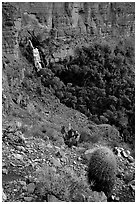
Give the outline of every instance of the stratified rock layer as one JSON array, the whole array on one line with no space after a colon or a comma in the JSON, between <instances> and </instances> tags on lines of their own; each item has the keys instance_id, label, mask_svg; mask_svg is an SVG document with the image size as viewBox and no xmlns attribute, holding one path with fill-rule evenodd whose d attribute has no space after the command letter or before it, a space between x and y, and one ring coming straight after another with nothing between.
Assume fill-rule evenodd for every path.
<instances>
[{"instance_id":1,"label":"stratified rock layer","mask_svg":"<svg viewBox=\"0 0 137 204\"><path fill-rule=\"evenodd\" d=\"M11 2L2 4L3 13L3 49L6 53L11 54L18 58L19 52L19 43L21 39L23 34L29 37L28 31L33 31L37 37L38 36L41 41L48 39L49 43L45 45L45 51L48 55L52 52L56 57L60 57L64 58L68 55L73 55L73 49L77 44L86 43L88 44L88 42L84 41L85 36L88 39L96 37L101 37L105 38L110 37L114 37L118 38L121 36L128 37L134 35L135 31L135 6L134 2L120 2L114 3L85 2L83 3L75 2L14 2ZM63 40L58 46L57 44L57 40ZM78 41L81 37L83 35L83 40ZM54 42L50 41L52 37L54 40ZM50 47L50 49L46 47Z\"/></svg>"}]
</instances>

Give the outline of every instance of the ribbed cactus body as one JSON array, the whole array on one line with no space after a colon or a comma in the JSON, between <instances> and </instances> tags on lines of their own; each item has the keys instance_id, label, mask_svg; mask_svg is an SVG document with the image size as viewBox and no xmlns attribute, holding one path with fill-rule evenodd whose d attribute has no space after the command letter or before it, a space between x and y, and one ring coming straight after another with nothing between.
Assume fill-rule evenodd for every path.
<instances>
[{"instance_id":1,"label":"ribbed cactus body","mask_svg":"<svg viewBox=\"0 0 137 204\"><path fill-rule=\"evenodd\" d=\"M115 183L116 173L116 161L115 156L111 150L109 148L105 147L98 147L97 149L96 147L91 156L88 169L88 179L89 183L93 183L93 188L91 189L98 191L103 191L106 195L108 198L111 194L112 190Z\"/></svg>"}]
</instances>

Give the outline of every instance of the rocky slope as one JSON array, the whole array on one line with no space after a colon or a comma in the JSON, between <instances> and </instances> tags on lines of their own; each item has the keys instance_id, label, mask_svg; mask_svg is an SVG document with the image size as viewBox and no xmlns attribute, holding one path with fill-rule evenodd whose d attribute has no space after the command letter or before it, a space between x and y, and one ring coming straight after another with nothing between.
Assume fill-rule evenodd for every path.
<instances>
[{"instance_id":1,"label":"rocky slope","mask_svg":"<svg viewBox=\"0 0 137 204\"><path fill-rule=\"evenodd\" d=\"M2 77L3 87L2 96L3 110L2 114L3 119L2 152L3 201L24 201L28 202L35 201L60 202L64 201L97 202L103 202L108 200L103 192L92 191L87 182L87 171L88 163L93 147L102 145L107 146L115 152L118 164L116 184L113 191L112 201L134 201L135 185L135 164L131 149L126 144L122 142L117 130L109 125L96 125L83 114L60 103L59 99L54 96L50 88L44 87L34 68L33 64L23 54L27 41L27 37L33 34L39 39L39 42L45 42L44 52L48 59L52 52L54 60L59 57L64 58L69 53L72 55L76 44L79 44L78 37L83 40L80 45L89 41L98 36L100 31L99 26L104 27L102 25L106 18L111 20L112 28L116 27L116 23L115 18L124 19L118 15L118 10L123 17L129 8L130 18L130 30L133 30L130 35L134 34L134 9L129 4L89 3L41 3L3 3L3 64ZM70 122L73 128L83 134L81 143L76 147L69 148L64 142L61 132L61 127L64 125L67 129ZM124 28L120 34L128 35L127 29ZM90 38L91 29L94 35ZM83 38L82 33L87 37ZM117 14L110 17L113 13ZM65 52L66 49L67 54L63 55ZM111 8L113 12L109 12ZM92 21L90 19L92 13ZM120 147L124 147L123 151ZM131 4L134 8L134 3ZM113 141L114 136L116 141ZM61 20L59 17L60 12Z\"/></svg>"},{"instance_id":2,"label":"rocky slope","mask_svg":"<svg viewBox=\"0 0 137 204\"><path fill-rule=\"evenodd\" d=\"M90 135L94 142L94 137L98 137L98 142L95 143L91 142L83 142L76 147L69 148L64 143L60 129L61 124L66 125L71 121L72 125L74 125L75 129L79 130L78 125L83 124L86 132L90 126L90 125L84 116L79 113L65 107L58 103L58 107L54 113L52 111L52 119L49 111L48 110L49 106L45 105L46 112L43 107L41 112L36 111L32 112L28 112L28 110L18 110L15 115L15 109L9 116L3 117L2 158L3 197L3 200L11 202L20 201L25 202L38 201L59 202L63 201L92 202L102 202L107 201L107 199L103 192L92 191L89 187L87 180L87 173L88 163L94 147L102 145L111 148L114 152L118 163L116 184L113 191L113 195L110 201L119 201L121 202L134 201L135 183L135 163L133 157L129 155L131 151L125 144L120 143L118 147L114 147L111 142L106 141L105 138L101 138L101 134L96 135L94 132ZM50 110L54 110L55 106L52 107L53 103L53 98L50 102ZM76 123L76 117L80 121ZM31 103L35 103L34 99Z\"/></svg>"}]
</instances>

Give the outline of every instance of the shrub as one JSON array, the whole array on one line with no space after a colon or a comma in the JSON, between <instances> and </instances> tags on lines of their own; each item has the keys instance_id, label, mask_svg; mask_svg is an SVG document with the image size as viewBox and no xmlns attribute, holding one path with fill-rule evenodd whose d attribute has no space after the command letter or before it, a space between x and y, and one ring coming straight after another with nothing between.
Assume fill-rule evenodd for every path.
<instances>
[{"instance_id":1,"label":"shrub","mask_svg":"<svg viewBox=\"0 0 137 204\"><path fill-rule=\"evenodd\" d=\"M135 77L134 68L134 54L131 57L130 50L134 53L134 48L133 43L130 43L131 39L117 43L118 44L114 46L109 46L108 42L98 43L93 44L88 47L84 47L76 49L76 55L73 60L66 64L58 63L53 66L53 64L50 68L54 73L51 79L51 75L44 79L44 86L51 86L52 90L60 100L63 103L68 106L76 109L88 116L93 121L98 124L107 122L111 125L115 125L119 130L122 135L126 124L130 137L128 136L127 142L134 143L134 139L135 125L134 121L135 113L134 115L135 103L135 85L134 81Z\"/></svg>"},{"instance_id":2,"label":"shrub","mask_svg":"<svg viewBox=\"0 0 137 204\"><path fill-rule=\"evenodd\" d=\"M89 142L90 138L91 135L85 131L83 131L80 133L80 137L79 141L80 143L83 142Z\"/></svg>"},{"instance_id":3,"label":"shrub","mask_svg":"<svg viewBox=\"0 0 137 204\"><path fill-rule=\"evenodd\" d=\"M94 193L89 189L89 187L86 182L81 175L81 177L79 177L71 168L67 167L64 167L60 169L57 170L56 168L48 166L49 165L43 165L41 168L37 169L36 173L35 174L35 178L36 184L37 194L42 197L46 197L47 194L55 195L59 200L66 202L75 202L84 201L81 197L86 199L87 201L89 196L91 197L93 202L95 201L99 201L100 200L98 196L94 197Z\"/></svg>"},{"instance_id":4,"label":"shrub","mask_svg":"<svg viewBox=\"0 0 137 204\"><path fill-rule=\"evenodd\" d=\"M95 126L91 127L93 128L89 127L90 131L91 129L90 133L85 131L83 131L80 133L80 137L79 141L80 143L83 142L87 142L96 143L100 141L101 139L101 134L99 132L98 128Z\"/></svg>"}]
</instances>

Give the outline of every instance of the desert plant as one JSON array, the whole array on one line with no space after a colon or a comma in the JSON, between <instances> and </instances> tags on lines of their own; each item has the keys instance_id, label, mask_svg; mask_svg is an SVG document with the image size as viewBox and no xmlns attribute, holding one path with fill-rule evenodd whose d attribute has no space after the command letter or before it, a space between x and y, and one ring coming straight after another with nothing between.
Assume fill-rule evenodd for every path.
<instances>
[{"instance_id":1,"label":"desert plant","mask_svg":"<svg viewBox=\"0 0 137 204\"><path fill-rule=\"evenodd\" d=\"M93 190L99 191L103 191L106 195L108 198L111 194L112 190L115 183L116 171L116 166L117 166L115 157L112 151L107 147L99 147L95 148L91 156L88 169L88 182L91 184L93 184L92 189Z\"/></svg>"}]
</instances>

